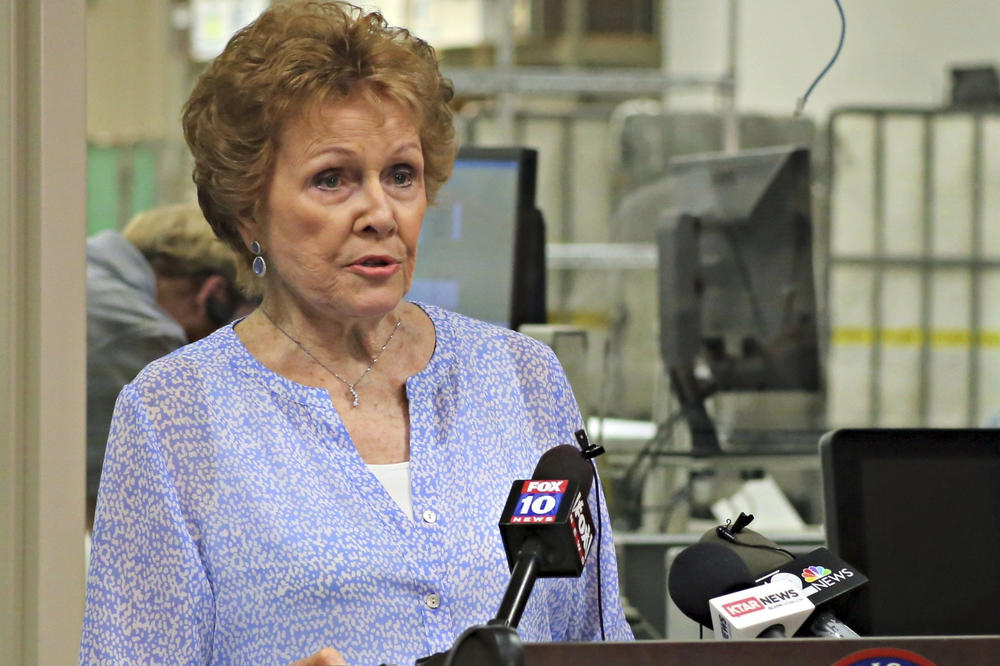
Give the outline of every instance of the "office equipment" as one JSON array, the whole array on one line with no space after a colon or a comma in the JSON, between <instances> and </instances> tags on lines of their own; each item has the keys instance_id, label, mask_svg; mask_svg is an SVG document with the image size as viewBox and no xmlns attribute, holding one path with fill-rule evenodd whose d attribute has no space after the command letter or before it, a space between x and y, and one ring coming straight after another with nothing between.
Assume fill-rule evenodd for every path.
<instances>
[{"instance_id":1,"label":"office equipment","mask_svg":"<svg viewBox=\"0 0 1000 666\"><path fill-rule=\"evenodd\" d=\"M965 66L955 66L950 69L951 81L951 106L963 108L974 107L988 107L1000 104L1000 76L995 65L989 64L980 64Z\"/></svg>"},{"instance_id":2,"label":"office equipment","mask_svg":"<svg viewBox=\"0 0 1000 666\"><path fill-rule=\"evenodd\" d=\"M418 260L408 299L434 304L479 319L515 329L526 323L546 322L544 222L535 204L537 151L527 148L490 148L472 147L460 149L451 178L438 193L436 202L428 207L418 245Z\"/></svg>"},{"instance_id":3,"label":"office equipment","mask_svg":"<svg viewBox=\"0 0 1000 666\"><path fill-rule=\"evenodd\" d=\"M848 429L829 432L820 441L825 502L827 540L831 550L868 576L870 582L838 610L838 617L863 635L951 635L996 634L1000 625L1000 579L992 570L1000 558L1000 429Z\"/></svg>"},{"instance_id":4,"label":"office equipment","mask_svg":"<svg viewBox=\"0 0 1000 666\"><path fill-rule=\"evenodd\" d=\"M670 192L670 210L665 212L658 229L660 330L661 355L691 432L693 453L710 455L721 451L716 424L704 408L707 397L727 392L760 393L818 393L821 389L818 335L813 275L809 151L803 148L780 147L744 151L732 154L705 154L671 160L666 177ZM758 416L770 410L755 408L749 412ZM791 419L782 419L786 428Z\"/></svg>"}]
</instances>

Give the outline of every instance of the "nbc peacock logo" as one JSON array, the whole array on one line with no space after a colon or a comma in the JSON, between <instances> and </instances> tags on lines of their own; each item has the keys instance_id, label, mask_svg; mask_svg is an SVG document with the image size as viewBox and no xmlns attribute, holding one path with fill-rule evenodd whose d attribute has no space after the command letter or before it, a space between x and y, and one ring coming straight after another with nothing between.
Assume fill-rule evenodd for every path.
<instances>
[{"instance_id":1,"label":"nbc peacock logo","mask_svg":"<svg viewBox=\"0 0 1000 666\"><path fill-rule=\"evenodd\" d=\"M832 573L832 571L822 566L811 566L804 568L801 575L806 582L811 583Z\"/></svg>"}]
</instances>

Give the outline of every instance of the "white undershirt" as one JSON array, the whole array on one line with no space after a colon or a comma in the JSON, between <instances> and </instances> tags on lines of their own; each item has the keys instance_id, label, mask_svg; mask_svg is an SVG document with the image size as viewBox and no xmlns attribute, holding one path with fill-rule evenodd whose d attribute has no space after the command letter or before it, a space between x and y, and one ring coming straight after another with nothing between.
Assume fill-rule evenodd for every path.
<instances>
[{"instance_id":1,"label":"white undershirt","mask_svg":"<svg viewBox=\"0 0 1000 666\"><path fill-rule=\"evenodd\" d=\"M410 465L409 460L400 463L382 464L366 464L367 467L383 485L405 514L412 520L413 516L413 510L411 488Z\"/></svg>"}]
</instances>

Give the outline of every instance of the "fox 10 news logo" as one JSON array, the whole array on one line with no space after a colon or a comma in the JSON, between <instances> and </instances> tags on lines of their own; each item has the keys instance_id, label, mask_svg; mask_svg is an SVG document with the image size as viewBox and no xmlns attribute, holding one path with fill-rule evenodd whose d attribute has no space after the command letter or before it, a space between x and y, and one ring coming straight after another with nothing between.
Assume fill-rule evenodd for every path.
<instances>
[{"instance_id":1,"label":"fox 10 news logo","mask_svg":"<svg viewBox=\"0 0 1000 666\"><path fill-rule=\"evenodd\" d=\"M523 482L520 495L510 519L510 523L550 523L555 522L559 507L568 485L568 480L529 480Z\"/></svg>"}]
</instances>

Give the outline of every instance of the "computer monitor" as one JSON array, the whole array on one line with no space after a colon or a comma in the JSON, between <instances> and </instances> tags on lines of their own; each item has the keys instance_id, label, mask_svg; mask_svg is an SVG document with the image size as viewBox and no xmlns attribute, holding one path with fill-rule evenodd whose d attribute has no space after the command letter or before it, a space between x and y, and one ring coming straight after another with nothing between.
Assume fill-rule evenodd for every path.
<instances>
[{"instance_id":1,"label":"computer monitor","mask_svg":"<svg viewBox=\"0 0 1000 666\"><path fill-rule=\"evenodd\" d=\"M467 147L459 151L451 177L438 194L436 203L428 207L418 244L418 259L408 299L437 305L482 320L515 329L526 323L546 323L545 232L542 217L535 204L537 152L529 148L501 148Z\"/></svg>"},{"instance_id":2,"label":"computer monitor","mask_svg":"<svg viewBox=\"0 0 1000 666\"><path fill-rule=\"evenodd\" d=\"M996 634L1000 629L1000 578L992 570L1000 559L1000 429L846 429L829 432L820 440L825 508L825 528L829 549L870 578L867 585L851 593L837 611L838 617L861 634L878 636Z\"/></svg>"},{"instance_id":3,"label":"computer monitor","mask_svg":"<svg viewBox=\"0 0 1000 666\"><path fill-rule=\"evenodd\" d=\"M809 150L799 147L785 146L728 153L703 154L672 159L665 176L671 201L657 229L661 356L691 429L695 451L710 453L719 449L715 427L705 410L704 399L717 392L821 391L815 288L813 276Z\"/></svg>"}]
</instances>

